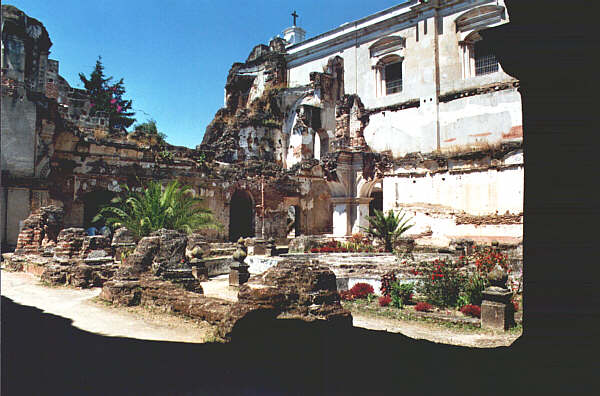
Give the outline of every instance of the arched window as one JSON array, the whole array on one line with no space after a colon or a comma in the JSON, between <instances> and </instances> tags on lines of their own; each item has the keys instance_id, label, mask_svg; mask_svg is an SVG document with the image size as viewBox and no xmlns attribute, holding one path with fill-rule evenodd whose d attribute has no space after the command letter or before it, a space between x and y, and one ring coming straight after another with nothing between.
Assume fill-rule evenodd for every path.
<instances>
[{"instance_id":1,"label":"arched window","mask_svg":"<svg viewBox=\"0 0 600 396\"><path fill-rule=\"evenodd\" d=\"M461 44L463 60L463 78L467 78L489 74L499 71L499 64L496 56L493 50L481 37L477 31L470 33Z\"/></svg>"},{"instance_id":2,"label":"arched window","mask_svg":"<svg viewBox=\"0 0 600 396\"><path fill-rule=\"evenodd\" d=\"M506 18L504 6L494 5L487 5L472 9L462 14L455 20L456 30L463 38L465 34L469 34L463 40L459 42L460 46L463 68L463 77L464 79L496 72L500 70L497 58L493 50L479 35L478 30L501 23Z\"/></svg>"},{"instance_id":3,"label":"arched window","mask_svg":"<svg viewBox=\"0 0 600 396\"><path fill-rule=\"evenodd\" d=\"M397 55L389 55L379 60L376 66L377 92L378 96L382 96L394 94L402 91L403 81L403 67L402 58Z\"/></svg>"}]
</instances>

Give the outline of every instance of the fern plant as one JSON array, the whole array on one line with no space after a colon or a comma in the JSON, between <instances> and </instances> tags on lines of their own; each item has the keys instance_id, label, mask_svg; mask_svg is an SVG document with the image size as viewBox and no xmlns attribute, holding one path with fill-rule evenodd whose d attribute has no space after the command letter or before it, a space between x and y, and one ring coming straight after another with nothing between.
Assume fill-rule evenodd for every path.
<instances>
[{"instance_id":1,"label":"fern plant","mask_svg":"<svg viewBox=\"0 0 600 396\"><path fill-rule=\"evenodd\" d=\"M189 186L180 184L176 179L164 187L158 182L152 181L140 192L133 191L127 186L122 186L123 193L111 200L111 204L103 207L92 221L103 219L112 228L127 227L138 239L162 228L181 231L188 233L204 228L220 229L221 225L214 219L210 210L205 209L200 206L202 199L192 196L192 190Z\"/></svg>"},{"instance_id":2,"label":"fern plant","mask_svg":"<svg viewBox=\"0 0 600 396\"><path fill-rule=\"evenodd\" d=\"M386 252L392 252L394 244L399 237L415 224L407 224L412 219L410 218L405 219L406 213L400 212L396 215L392 209L385 213L376 209L374 211L374 216L368 217L369 225L367 228L361 227L364 231L383 242Z\"/></svg>"}]
</instances>

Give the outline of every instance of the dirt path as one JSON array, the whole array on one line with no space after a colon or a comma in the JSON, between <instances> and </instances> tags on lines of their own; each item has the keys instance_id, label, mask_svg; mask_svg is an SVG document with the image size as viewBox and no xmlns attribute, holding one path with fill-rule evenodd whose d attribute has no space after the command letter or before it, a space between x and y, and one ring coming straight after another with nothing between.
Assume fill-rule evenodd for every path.
<instances>
[{"instance_id":1,"label":"dirt path","mask_svg":"<svg viewBox=\"0 0 600 396\"><path fill-rule=\"evenodd\" d=\"M520 334L497 332L492 332L486 333L480 332L462 331L445 328L439 325L418 321L410 321L395 319L388 319L369 316L352 312L354 327L360 327L373 330L382 330L395 333L399 333L415 339L423 339L438 343L443 343L461 346L486 348L504 346L508 346L521 335Z\"/></svg>"},{"instance_id":2,"label":"dirt path","mask_svg":"<svg viewBox=\"0 0 600 396\"><path fill-rule=\"evenodd\" d=\"M163 312L158 312L138 307L119 308L104 304L94 298L100 293L101 288L86 289L82 290L64 287L49 287L41 285L38 279L30 274L19 272L10 272L2 270L0 275L1 279L1 294L19 304L35 307L41 309L45 312L73 320L73 326L83 330L108 336L116 336L150 340L199 343L212 336L212 329L209 325Z\"/></svg>"}]
</instances>

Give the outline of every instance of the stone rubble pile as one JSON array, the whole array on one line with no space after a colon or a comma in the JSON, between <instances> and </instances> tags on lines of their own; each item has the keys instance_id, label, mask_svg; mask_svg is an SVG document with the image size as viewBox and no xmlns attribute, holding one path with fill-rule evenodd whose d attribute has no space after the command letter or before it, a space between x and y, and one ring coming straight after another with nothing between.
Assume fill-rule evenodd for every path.
<instances>
[{"instance_id":1,"label":"stone rubble pile","mask_svg":"<svg viewBox=\"0 0 600 396\"><path fill-rule=\"evenodd\" d=\"M327 268L307 262L295 262L290 260L281 262L261 275L251 278L249 282L240 287L237 302L204 296L200 293L188 291L179 285L166 281L147 272L143 273L136 279L115 279L105 283L99 297L116 305L139 305L157 307L169 311L178 312L193 318L206 321L215 326L220 337L229 338L236 324L252 313L260 312L271 318L286 319L298 319L309 322L320 320L343 326L352 326L352 318L350 312L342 307L336 287L336 276Z\"/></svg>"}]
</instances>

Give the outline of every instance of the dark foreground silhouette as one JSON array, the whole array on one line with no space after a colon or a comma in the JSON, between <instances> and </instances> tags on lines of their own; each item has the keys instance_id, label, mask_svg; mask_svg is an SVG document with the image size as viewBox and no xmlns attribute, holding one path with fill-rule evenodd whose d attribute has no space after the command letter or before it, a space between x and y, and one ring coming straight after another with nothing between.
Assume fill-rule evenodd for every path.
<instances>
[{"instance_id":1,"label":"dark foreground silhouette","mask_svg":"<svg viewBox=\"0 0 600 396\"><path fill-rule=\"evenodd\" d=\"M33 307L19 305L2 296L2 366L3 372L2 395L51 394L166 394L276 394L293 390L299 394L369 394L393 385L397 390L421 392L433 388L459 389L464 386L479 388L489 386L502 368L510 365L511 347L491 350L475 350L415 340L400 335L354 328L345 330L293 320L273 320L256 316L242 321L234 331L233 342L226 344L193 344L149 341L97 335L73 327L70 320L43 312Z\"/></svg>"}]
</instances>

